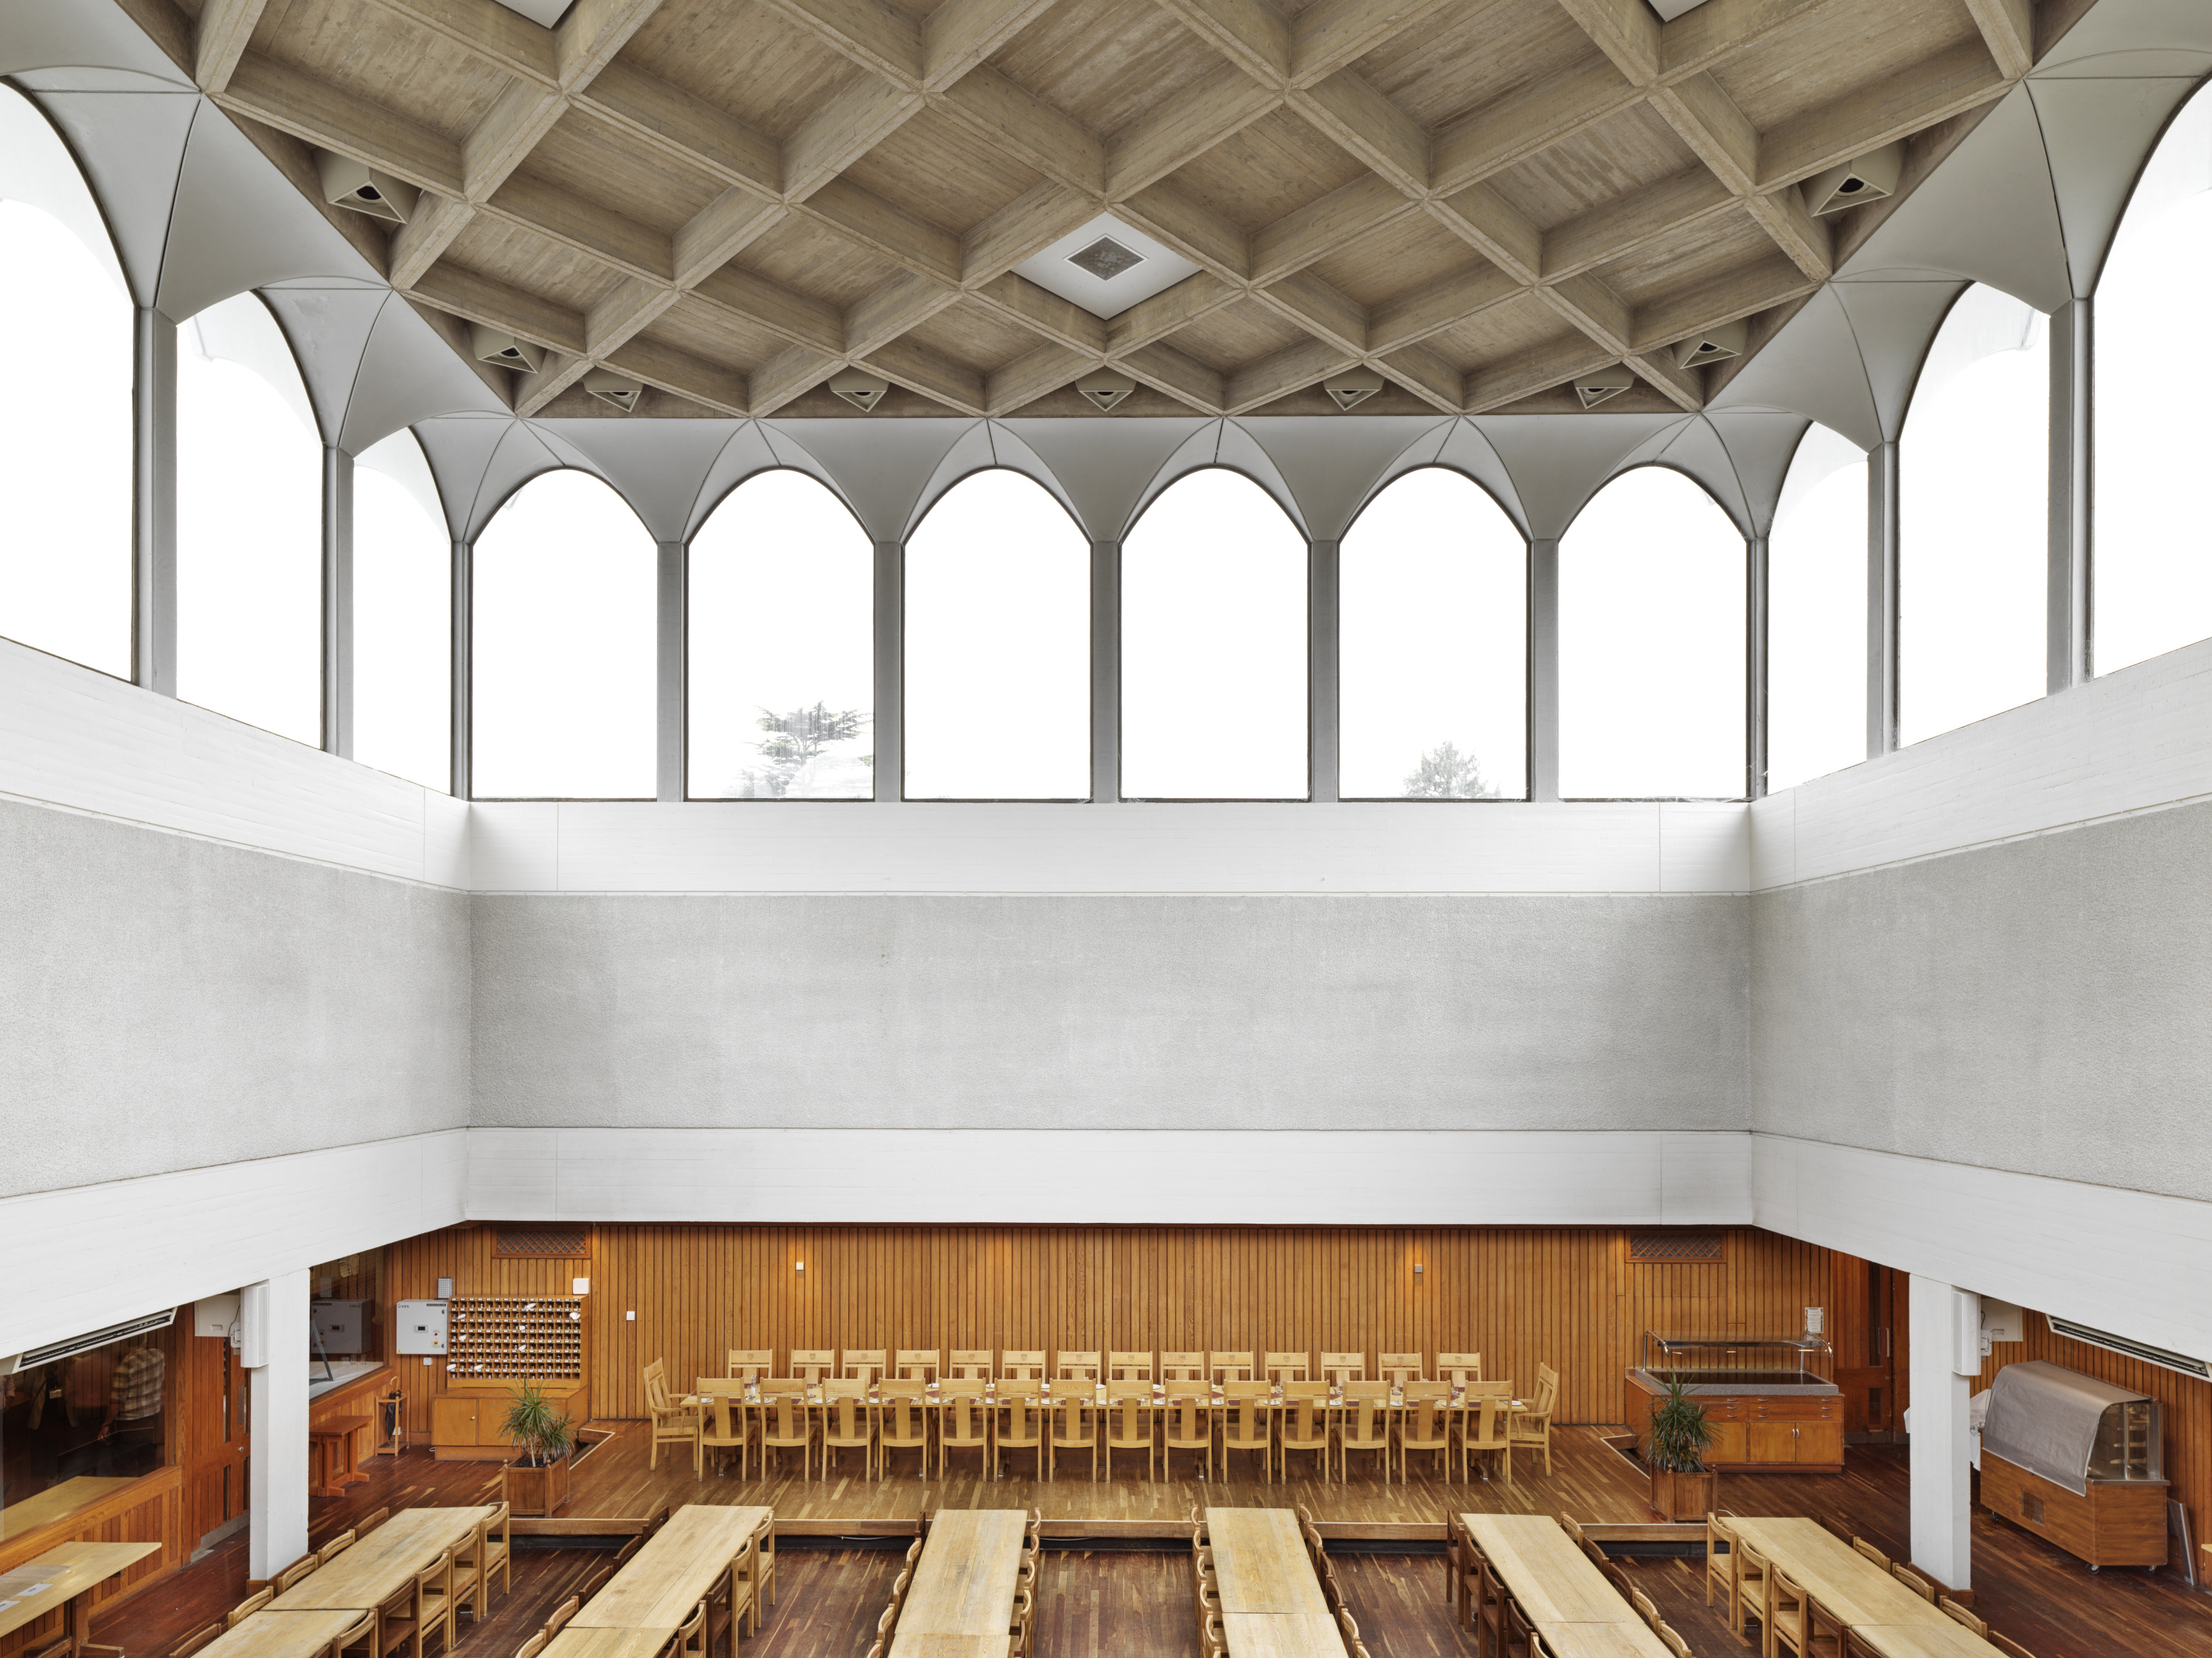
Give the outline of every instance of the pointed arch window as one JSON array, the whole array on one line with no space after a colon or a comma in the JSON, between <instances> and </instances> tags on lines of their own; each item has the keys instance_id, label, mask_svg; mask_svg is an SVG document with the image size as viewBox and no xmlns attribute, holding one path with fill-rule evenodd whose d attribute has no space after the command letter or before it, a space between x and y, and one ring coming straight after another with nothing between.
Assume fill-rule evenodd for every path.
<instances>
[{"instance_id":1,"label":"pointed arch window","mask_svg":"<svg viewBox=\"0 0 2212 1658\"><path fill-rule=\"evenodd\" d=\"M14 391L0 402L0 635L127 680L132 673L132 306L97 207L64 145L37 110L18 94L0 87L0 317Z\"/></svg>"},{"instance_id":2,"label":"pointed arch window","mask_svg":"<svg viewBox=\"0 0 2212 1658\"><path fill-rule=\"evenodd\" d=\"M1395 479L1367 505L1344 536L1340 549L1340 793L1343 798L1515 799L1526 797L1527 546L1519 531L1488 493L1462 472L1428 466Z\"/></svg>"},{"instance_id":3,"label":"pointed arch window","mask_svg":"<svg viewBox=\"0 0 2212 1658\"><path fill-rule=\"evenodd\" d=\"M1900 739L1912 743L2037 698L2046 689L2045 613L2047 588L2049 336L2046 319L2025 302L1978 283L1962 293L1939 330L1915 387L1899 447L1899 687Z\"/></svg>"},{"instance_id":4,"label":"pointed arch window","mask_svg":"<svg viewBox=\"0 0 2212 1658\"><path fill-rule=\"evenodd\" d=\"M937 502L909 537L904 552L905 795L919 799L1079 800L1090 795L1090 543L1059 502L1034 480L1007 468L993 468L967 477Z\"/></svg>"},{"instance_id":5,"label":"pointed arch window","mask_svg":"<svg viewBox=\"0 0 2212 1658\"><path fill-rule=\"evenodd\" d=\"M511 497L477 539L472 564L471 785L476 796L492 798L651 798L656 789L656 545L629 507L601 480L577 470L541 474Z\"/></svg>"},{"instance_id":6,"label":"pointed arch window","mask_svg":"<svg viewBox=\"0 0 2212 1658\"><path fill-rule=\"evenodd\" d=\"M1745 791L1745 543L1740 530L1697 482L1668 468L1644 466L1615 479L1582 509L1561 542L1559 556L1560 793L1566 798L1741 798Z\"/></svg>"},{"instance_id":7,"label":"pointed arch window","mask_svg":"<svg viewBox=\"0 0 2212 1658\"><path fill-rule=\"evenodd\" d=\"M874 793L873 548L866 533L835 493L805 472L780 468L754 474L725 497L690 542L687 594L689 794L704 799L868 799Z\"/></svg>"},{"instance_id":8,"label":"pointed arch window","mask_svg":"<svg viewBox=\"0 0 2212 1658\"><path fill-rule=\"evenodd\" d=\"M177 692L182 698L305 743L319 746L322 735L322 444L312 407L288 341L261 297L246 291L209 308L182 326L179 339L177 398Z\"/></svg>"},{"instance_id":9,"label":"pointed arch window","mask_svg":"<svg viewBox=\"0 0 2212 1658\"><path fill-rule=\"evenodd\" d=\"M2212 412L2193 380L2212 350L2212 296L2205 279L2212 263L2212 88L2197 93L2171 124L2137 183L2096 289L2094 308L2094 661L2102 674L2212 635L2212 490L2208 489L2206 456L2212 454Z\"/></svg>"},{"instance_id":10,"label":"pointed arch window","mask_svg":"<svg viewBox=\"0 0 2212 1658\"><path fill-rule=\"evenodd\" d=\"M1814 424L1802 437L1786 478L1769 539L1769 790L1781 789L1856 763L1866 757L1866 633L1868 464L1863 450L1824 425Z\"/></svg>"},{"instance_id":11,"label":"pointed arch window","mask_svg":"<svg viewBox=\"0 0 2212 1658\"><path fill-rule=\"evenodd\" d=\"M1267 492L1238 472L1213 466L1180 479L1152 503L1124 539L1121 570L1121 787L1132 798L1294 799L1309 795L1307 545L1302 533Z\"/></svg>"},{"instance_id":12,"label":"pointed arch window","mask_svg":"<svg viewBox=\"0 0 2212 1658\"><path fill-rule=\"evenodd\" d=\"M410 430L402 429L357 456L353 478L354 759L440 791L450 788L451 541L436 486L418 440Z\"/></svg>"}]
</instances>

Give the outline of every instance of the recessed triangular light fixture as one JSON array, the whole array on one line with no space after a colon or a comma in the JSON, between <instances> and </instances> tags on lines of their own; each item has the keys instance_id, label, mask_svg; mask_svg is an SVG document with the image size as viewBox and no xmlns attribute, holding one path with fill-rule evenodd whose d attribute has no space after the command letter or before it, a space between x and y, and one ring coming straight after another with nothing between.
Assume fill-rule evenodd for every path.
<instances>
[{"instance_id":1,"label":"recessed triangular light fixture","mask_svg":"<svg viewBox=\"0 0 2212 1658\"><path fill-rule=\"evenodd\" d=\"M826 384L833 394L864 412L871 412L878 405L889 389L888 381L862 369L849 367L836 372Z\"/></svg>"},{"instance_id":2,"label":"recessed triangular light fixture","mask_svg":"<svg viewBox=\"0 0 2212 1658\"><path fill-rule=\"evenodd\" d=\"M1893 195L1898 186L1903 162L1904 143L1895 143L1824 172L1805 181L1802 187L1805 204L1811 213L1819 216Z\"/></svg>"},{"instance_id":3,"label":"recessed triangular light fixture","mask_svg":"<svg viewBox=\"0 0 2212 1658\"><path fill-rule=\"evenodd\" d=\"M1353 367L1326 377L1323 383L1325 392L1340 411L1347 411L1363 403L1382 390L1385 382L1379 372L1364 367Z\"/></svg>"},{"instance_id":4,"label":"recessed triangular light fixture","mask_svg":"<svg viewBox=\"0 0 2212 1658\"><path fill-rule=\"evenodd\" d=\"M1632 388L1635 377L1625 365L1613 365L1577 378L1572 387L1586 411L1612 399Z\"/></svg>"},{"instance_id":5,"label":"recessed triangular light fixture","mask_svg":"<svg viewBox=\"0 0 2212 1658\"><path fill-rule=\"evenodd\" d=\"M1102 412L1109 412L1129 397L1135 390L1135 381L1129 376L1112 370L1101 369L1085 375L1074 383L1079 394Z\"/></svg>"},{"instance_id":6,"label":"recessed triangular light fixture","mask_svg":"<svg viewBox=\"0 0 2212 1658\"><path fill-rule=\"evenodd\" d=\"M511 333L481 324L471 324L471 352L481 362L532 373L538 372L544 365L544 348L518 338Z\"/></svg>"},{"instance_id":7,"label":"recessed triangular light fixture","mask_svg":"<svg viewBox=\"0 0 2212 1658\"><path fill-rule=\"evenodd\" d=\"M420 194L413 186L351 158L327 150L314 151L320 186L326 203L393 223L405 224L413 212Z\"/></svg>"},{"instance_id":8,"label":"recessed triangular light fixture","mask_svg":"<svg viewBox=\"0 0 2212 1658\"><path fill-rule=\"evenodd\" d=\"M1673 349L1673 359L1677 368L1685 369L1741 355L1747 344L1747 326L1743 320L1735 320L1692 336L1678 343Z\"/></svg>"},{"instance_id":9,"label":"recessed triangular light fixture","mask_svg":"<svg viewBox=\"0 0 2212 1658\"><path fill-rule=\"evenodd\" d=\"M644 389L642 382L605 368L595 368L587 371L583 381L583 387L586 394L612 405L626 414L635 411Z\"/></svg>"}]
</instances>

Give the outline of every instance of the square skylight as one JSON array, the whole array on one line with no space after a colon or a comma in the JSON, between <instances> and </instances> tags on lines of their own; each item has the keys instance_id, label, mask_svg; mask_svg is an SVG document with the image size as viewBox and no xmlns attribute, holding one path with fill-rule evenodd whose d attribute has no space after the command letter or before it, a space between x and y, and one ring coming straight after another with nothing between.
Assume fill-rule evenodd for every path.
<instances>
[{"instance_id":1,"label":"square skylight","mask_svg":"<svg viewBox=\"0 0 2212 1658\"><path fill-rule=\"evenodd\" d=\"M1101 318L1110 318L1194 274L1198 267L1163 244L1109 215L1099 216L1015 267L1017 274Z\"/></svg>"}]
</instances>

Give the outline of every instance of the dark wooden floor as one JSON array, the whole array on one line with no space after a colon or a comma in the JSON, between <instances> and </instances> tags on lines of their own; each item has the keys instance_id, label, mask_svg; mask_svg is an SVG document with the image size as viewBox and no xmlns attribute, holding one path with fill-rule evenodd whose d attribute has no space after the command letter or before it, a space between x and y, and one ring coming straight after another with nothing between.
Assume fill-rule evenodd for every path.
<instances>
[{"instance_id":1,"label":"dark wooden floor","mask_svg":"<svg viewBox=\"0 0 2212 1658\"><path fill-rule=\"evenodd\" d=\"M1110 1486L1067 1474L1051 1484L1012 1478L987 1483L970 1472L926 1485L911 1473L875 1484L849 1475L809 1482L693 1477L689 1461L648 1471L642 1429L629 1424L577 1467L568 1515L646 1515L665 1503L766 1502L787 1517L891 1518L941 1507L1040 1507L1049 1519L1180 1517L1193 1505L1310 1506L1322 1519L1433 1521L1454 1510L1566 1513L1583 1520L1648 1521L1639 1476L1590 1429L1562 1430L1553 1477L1516 1466L1516 1483L1436 1484L1416 1471L1412 1484L1260 1484L1248 1476L1207 1484L1185 1477L1152 1487L1124 1470ZM2139 1655L2212 1655L2212 1600L2172 1574L2112 1570L2098 1575L2032 1537L1978 1515L1973 1531L1978 1611L2040 1658L2120 1658ZM1048 1552L1036 1643L1040 1658L1197 1658L1182 1554L1070 1548ZM743 1658L862 1658L900 1559L895 1551L789 1546L780 1552L778 1604ZM1719 1499L1739 1513L1832 1517L1900 1558L1907 1552L1908 1466L1902 1450L1855 1447L1843 1476L1724 1477ZM1446 1610L1439 1557L1339 1551L1338 1576L1375 1658L1474 1658ZM100 1620L96 1638L123 1646L131 1658L155 1658L241 1599L247 1573L242 1535ZM311 1501L311 1537L333 1534L376 1507L471 1502L495 1490L497 1472L487 1464L438 1463L421 1451L371 1464L371 1482L339 1498ZM459 1658L508 1658L560 1600L611 1562L605 1552L564 1549L518 1552L513 1594L498 1598L481 1628L465 1624ZM1700 1561L1629 1558L1623 1565L1701 1655L1745 1652L1705 1606Z\"/></svg>"}]
</instances>

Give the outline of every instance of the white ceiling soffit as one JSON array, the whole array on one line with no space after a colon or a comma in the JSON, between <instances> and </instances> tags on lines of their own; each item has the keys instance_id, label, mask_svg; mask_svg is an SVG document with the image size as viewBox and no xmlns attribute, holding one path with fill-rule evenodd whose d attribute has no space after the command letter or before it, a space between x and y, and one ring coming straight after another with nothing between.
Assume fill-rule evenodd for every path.
<instances>
[{"instance_id":1,"label":"white ceiling soffit","mask_svg":"<svg viewBox=\"0 0 2212 1658\"><path fill-rule=\"evenodd\" d=\"M475 413L511 419L511 413L481 378L453 352L444 338L401 296L388 294L369 333L349 390L339 442L356 453L418 421L438 416Z\"/></svg>"},{"instance_id":2,"label":"white ceiling soffit","mask_svg":"<svg viewBox=\"0 0 2212 1658\"><path fill-rule=\"evenodd\" d=\"M1021 436L998 421L985 424L994 466L1021 472L1052 495L1087 539L1108 539L1096 535L1048 464ZM951 455L940 466L939 478L949 472L953 459ZM928 494L933 500L939 486L933 479Z\"/></svg>"},{"instance_id":3,"label":"white ceiling soffit","mask_svg":"<svg viewBox=\"0 0 2212 1658\"><path fill-rule=\"evenodd\" d=\"M525 478L555 464L541 442L512 416L489 417L452 416L426 420L414 427L438 484L451 531L456 539L472 540L508 493Z\"/></svg>"},{"instance_id":4,"label":"white ceiling soffit","mask_svg":"<svg viewBox=\"0 0 2212 1658\"><path fill-rule=\"evenodd\" d=\"M258 296L247 291L218 302L182 326L179 332L179 351L196 351L207 359L242 366L276 392L308 433L320 435L315 410L290 344L276 319Z\"/></svg>"},{"instance_id":5,"label":"white ceiling soffit","mask_svg":"<svg viewBox=\"0 0 2212 1658\"><path fill-rule=\"evenodd\" d=\"M1865 452L1844 436L1821 424L1807 424L1789 462L1786 481L1775 509L1771 527L1786 526L1793 511L1819 485L1838 472L1865 459Z\"/></svg>"},{"instance_id":6,"label":"white ceiling soffit","mask_svg":"<svg viewBox=\"0 0 2212 1658\"><path fill-rule=\"evenodd\" d=\"M108 273L126 298L131 290L106 222L65 143L44 113L27 98L10 88L0 86L0 200L18 201L43 211L65 226Z\"/></svg>"},{"instance_id":7,"label":"white ceiling soffit","mask_svg":"<svg viewBox=\"0 0 2212 1658\"><path fill-rule=\"evenodd\" d=\"M155 82L197 94L188 73L179 69L128 15L120 5L104 3L16 3L7 6L0 29L0 73L40 91L69 88L109 92L135 83Z\"/></svg>"},{"instance_id":8,"label":"white ceiling soffit","mask_svg":"<svg viewBox=\"0 0 2212 1658\"><path fill-rule=\"evenodd\" d=\"M1630 454L1662 433L1669 431L1690 418L1679 412L1668 413L1492 416L1476 417L1474 423L1510 471L1533 538L1559 537L1581 508Z\"/></svg>"},{"instance_id":9,"label":"white ceiling soffit","mask_svg":"<svg viewBox=\"0 0 2212 1658\"><path fill-rule=\"evenodd\" d=\"M1525 537L1529 535L1526 510L1509 468L1479 427L1464 418L1453 424L1433 458L1435 462L1468 473L1486 487Z\"/></svg>"},{"instance_id":10,"label":"white ceiling soffit","mask_svg":"<svg viewBox=\"0 0 2212 1658\"><path fill-rule=\"evenodd\" d=\"M190 131L204 107L196 94L169 92L137 94L41 92L37 99L81 163L102 208L136 303L150 306L157 291L178 177Z\"/></svg>"},{"instance_id":11,"label":"white ceiling soffit","mask_svg":"<svg viewBox=\"0 0 2212 1658\"><path fill-rule=\"evenodd\" d=\"M329 442L332 434L343 438L348 406L363 355L380 313L394 302L389 289L356 286L329 287L301 284L265 290L261 296L280 322L313 407L318 429Z\"/></svg>"},{"instance_id":12,"label":"white ceiling soffit","mask_svg":"<svg viewBox=\"0 0 2212 1658\"><path fill-rule=\"evenodd\" d=\"M1218 435L1216 463L1247 474L1279 503L1301 533L1310 539L1316 533L1303 514L1298 502L1273 456L1260 445L1249 429L1237 420L1224 420Z\"/></svg>"},{"instance_id":13,"label":"white ceiling soffit","mask_svg":"<svg viewBox=\"0 0 2212 1658\"><path fill-rule=\"evenodd\" d=\"M1344 416L1279 417L1252 424L1251 437L1269 454L1297 498L1304 518L1316 539L1339 539L1376 483L1407 449L1427 440L1431 450L1443 427L1454 424L1451 416L1380 416L1350 423Z\"/></svg>"},{"instance_id":14,"label":"white ceiling soffit","mask_svg":"<svg viewBox=\"0 0 2212 1658\"><path fill-rule=\"evenodd\" d=\"M1808 418L1793 411L1739 409L1708 411L1705 418L1729 452L1756 534L1770 533L1800 439L1812 424Z\"/></svg>"},{"instance_id":15,"label":"white ceiling soffit","mask_svg":"<svg viewBox=\"0 0 2212 1658\"><path fill-rule=\"evenodd\" d=\"M2051 51L2044 65L2033 72L2038 78L2065 70L2085 59L2117 53L2149 57L2158 52L2185 52L2192 47L2212 55L2212 9L2201 0L2098 0ZM2136 64L2119 69L2118 72L2134 75L2175 72L2166 69Z\"/></svg>"},{"instance_id":16,"label":"white ceiling soffit","mask_svg":"<svg viewBox=\"0 0 2212 1658\"><path fill-rule=\"evenodd\" d=\"M1883 440L1881 419L1852 324L1833 285L1817 290L1767 345L1731 380L1713 401L1713 409L1759 408L1796 411L1848 436L1865 449Z\"/></svg>"},{"instance_id":17,"label":"white ceiling soffit","mask_svg":"<svg viewBox=\"0 0 2212 1658\"><path fill-rule=\"evenodd\" d=\"M1880 423L1879 440L1898 436L1926 352L1949 308L1966 284L1953 278L1917 281L1838 283L1830 288L1850 322Z\"/></svg>"},{"instance_id":18,"label":"white ceiling soffit","mask_svg":"<svg viewBox=\"0 0 2212 1658\"><path fill-rule=\"evenodd\" d=\"M1653 438L1627 458L1627 466L1650 461L1686 473L1702 484L1735 524L1747 536L1756 533L1766 515L1757 511L1749 499L1734 458L1717 431L1702 417L1692 417L1674 432Z\"/></svg>"},{"instance_id":19,"label":"white ceiling soffit","mask_svg":"<svg viewBox=\"0 0 2212 1658\"><path fill-rule=\"evenodd\" d=\"M625 415L532 423L556 447L562 439L623 495L658 542L681 541L699 497L702 483L727 443L737 422L687 419L637 420Z\"/></svg>"},{"instance_id":20,"label":"white ceiling soffit","mask_svg":"<svg viewBox=\"0 0 2212 1658\"><path fill-rule=\"evenodd\" d=\"M2050 312L2071 297L2055 195L2033 101L2025 87L2014 87L1836 273L1838 283L1894 272L1957 274L2002 290Z\"/></svg>"},{"instance_id":21,"label":"white ceiling soffit","mask_svg":"<svg viewBox=\"0 0 2212 1658\"><path fill-rule=\"evenodd\" d=\"M2137 177L2142 159L2168 120L2199 84L2196 78L2100 78L2083 76L2031 82L2029 88L2041 122L2054 182L2074 291L2085 295L2093 291ZM2193 110L2181 118L2193 125L2202 118Z\"/></svg>"},{"instance_id":22,"label":"white ceiling soffit","mask_svg":"<svg viewBox=\"0 0 2212 1658\"><path fill-rule=\"evenodd\" d=\"M1118 417L1015 419L997 423L1022 442L1054 476L1079 519L1094 539L1115 539L1121 534L1148 485L1173 454L1201 431L1211 431L1216 423L1205 417Z\"/></svg>"},{"instance_id":23,"label":"white ceiling soffit","mask_svg":"<svg viewBox=\"0 0 2212 1658\"><path fill-rule=\"evenodd\" d=\"M801 446L842 485L842 491L874 541L896 541L911 519L928 480L956 443L980 422L956 418L860 417L792 421L776 427L780 439Z\"/></svg>"},{"instance_id":24,"label":"white ceiling soffit","mask_svg":"<svg viewBox=\"0 0 2212 1658\"><path fill-rule=\"evenodd\" d=\"M684 537L688 542L711 517L731 491L757 472L789 466L817 479L836 493L836 485L825 476L817 461L802 453L781 454L770 444L768 430L756 421L732 422L723 430L722 443L702 476L684 525Z\"/></svg>"},{"instance_id":25,"label":"white ceiling soffit","mask_svg":"<svg viewBox=\"0 0 2212 1658\"><path fill-rule=\"evenodd\" d=\"M905 540L944 494L963 478L1000 464L990 422L980 421L960 433L954 443L945 452L919 491L896 539Z\"/></svg>"},{"instance_id":26,"label":"white ceiling soffit","mask_svg":"<svg viewBox=\"0 0 2212 1658\"><path fill-rule=\"evenodd\" d=\"M1111 318L1194 274L1200 267L1157 241L1110 215L1099 216L1014 267L1013 272L1101 318ZM1135 261L1100 275L1073 261L1102 244L1117 259L1134 256Z\"/></svg>"},{"instance_id":27,"label":"white ceiling soffit","mask_svg":"<svg viewBox=\"0 0 2212 1658\"><path fill-rule=\"evenodd\" d=\"M434 479L419 442L410 430L402 428L362 450L356 457L356 466L387 477L404 490L434 522L445 523L445 513Z\"/></svg>"}]
</instances>

